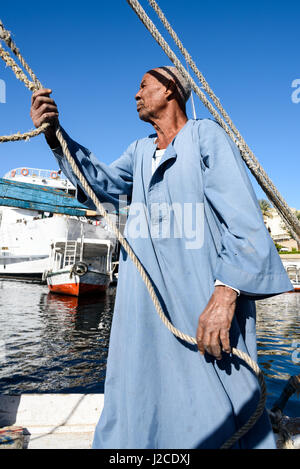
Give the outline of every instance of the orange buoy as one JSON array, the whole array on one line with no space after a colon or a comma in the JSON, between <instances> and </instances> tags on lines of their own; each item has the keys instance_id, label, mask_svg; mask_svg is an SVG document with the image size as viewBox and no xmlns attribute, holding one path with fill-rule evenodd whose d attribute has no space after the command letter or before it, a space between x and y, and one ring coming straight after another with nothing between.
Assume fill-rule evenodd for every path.
<instances>
[{"instance_id":1,"label":"orange buoy","mask_svg":"<svg viewBox=\"0 0 300 469\"><path fill-rule=\"evenodd\" d=\"M29 174L29 170L27 168L23 168L21 169L21 173L23 176L27 176Z\"/></svg>"},{"instance_id":2,"label":"orange buoy","mask_svg":"<svg viewBox=\"0 0 300 469\"><path fill-rule=\"evenodd\" d=\"M51 171L50 178L55 179L57 179L58 175L59 174L55 171L53 171L52 173Z\"/></svg>"}]
</instances>

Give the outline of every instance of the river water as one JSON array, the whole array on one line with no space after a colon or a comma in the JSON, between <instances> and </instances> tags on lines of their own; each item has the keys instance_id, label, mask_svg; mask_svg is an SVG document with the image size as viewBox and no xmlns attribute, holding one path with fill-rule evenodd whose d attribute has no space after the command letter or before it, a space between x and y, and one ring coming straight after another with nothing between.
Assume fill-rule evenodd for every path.
<instances>
[{"instance_id":1,"label":"river water","mask_svg":"<svg viewBox=\"0 0 300 469\"><path fill-rule=\"evenodd\" d=\"M104 295L94 298L81 299L50 294L46 286L30 283L0 280L0 394L40 393L103 393L109 337L115 294L115 287L111 287ZM257 308L257 329L259 364L265 376L268 391L267 404L269 408L279 396L289 377L300 373L300 293L289 293L256 302ZM300 401L295 394L289 401L285 409L286 414L293 417L300 416Z\"/></svg>"}]
</instances>

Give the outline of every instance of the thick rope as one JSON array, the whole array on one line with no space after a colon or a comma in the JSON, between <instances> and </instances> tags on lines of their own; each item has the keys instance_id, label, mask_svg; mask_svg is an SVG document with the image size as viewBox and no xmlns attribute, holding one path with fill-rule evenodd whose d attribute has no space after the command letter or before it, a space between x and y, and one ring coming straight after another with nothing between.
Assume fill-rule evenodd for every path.
<instances>
[{"instance_id":1,"label":"thick rope","mask_svg":"<svg viewBox=\"0 0 300 469\"><path fill-rule=\"evenodd\" d=\"M29 90L33 92L39 87L42 88L41 83L35 78L35 82L30 82L23 71L17 64L7 51L0 45L0 57L3 59L7 66L11 68L15 75L18 80L22 81ZM49 124L44 124L38 128L28 132L21 134L20 132L10 135L4 136L0 136L0 143L11 141L27 140L40 134L45 131ZM12 42L7 38L11 36L9 36L3 26L2 22L0 20L0 39L7 41L7 46ZM23 58L22 64L26 64L26 68L30 70L30 75L35 77L32 71L29 68ZM18 49L14 46L13 52L18 50L18 56L20 56Z\"/></svg>"},{"instance_id":2,"label":"thick rope","mask_svg":"<svg viewBox=\"0 0 300 469\"><path fill-rule=\"evenodd\" d=\"M219 110L227 122L230 128L223 121L197 85L192 81L194 90L207 108L222 127L238 146L245 161L248 167L267 195L268 199L276 207L281 218L284 224L288 226L294 239L300 242L300 224L298 219L292 212L276 188L255 157L223 108L219 100L214 94L203 76L180 41L178 37L168 22L158 5L154 0L148 0L150 4L154 9L186 59L202 84L204 88ZM18 79L22 81L31 90L42 87L41 83L20 54L19 50L13 42L9 33L0 21L0 39L4 40L18 58L25 69L35 82L30 82L20 68L4 49L0 45L0 56L13 71ZM183 75L187 74L186 78L190 81L192 80L190 76L159 33L157 29L140 6L138 2L134 2L127 0L156 40L168 55L170 59ZM19 132L10 136L6 136L0 137L0 143L10 141L27 140L43 132L46 128L40 127L41 128L22 134Z\"/></svg>"},{"instance_id":3,"label":"thick rope","mask_svg":"<svg viewBox=\"0 0 300 469\"><path fill-rule=\"evenodd\" d=\"M214 94L188 53L184 48L178 37L169 24L157 4L154 0L148 0L150 4L155 10L161 20L175 42L178 46L189 64L214 102L227 122L227 125L223 120L202 91L197 85L185 68L171 49L145 11L137 0L126 0L156 41L162 48L166 54L180 72L190 83L193 89L210 112L215 119L237 145L245 162L253 175L266 193L268 192L268 198L277 209L285 224L287 224L294 238L300 243L300 223L280 194L242 137L239 133L218 99Z\"/></svg>"},{"instance_id":4,"label":"thick rope","mask_svg":"<svg viewBox=\"0 0 300 469\"><path fill-rule=\"evenodd\" d=\"M268 415L269 415L273 430L274 433L278 435L276 440L276 444L278 449L295 449L293 440L291 434L286 426L286 420L282 413L282 409L277 409L276 411L272 410L268 411Z\"/></svg>"},{"instance_id":5,"label":"thick rope","mask_svg":"<svg viewBox=\"0 0 300 469\"><path fill-rule=\"evenodd\" d=\"M203 75L197 67L191 56L185 48L174 30L171 26L161 9L155 0L148 0L148 2L155 12L175 43L189 65L201 83L203 88L211 99L230 128L236 136L237 140L246 151L246 155L251 159L254 164L252 168L251 172L259 170L263 177L262 182L264 188L266 182L272 189L275 196L280 202L284 208L284 213L280 208L278 211L285 225L289 227L292 235L299 242L300 233L297 234L291 225L290 220L300 227L300 223L284 200L271 180L258 162L253 152L248 146L221 103L218 97L216 96ZM267 195L272 204L276 205L272 192ZM285 215L285 211L289 211L289 218L287 219ZM245 153L242 150L242 157ZM249 168L249 162L246 161Z\"/></svg>"},{"instance_id":6,"label":"thick rope","mask_svg":"<svg viewBox=\"0 0 300 469\"><path fill-rule=\"evenodd\" d=\"M27 63L26 63L19 50L13 41L11 37L11 33L5 29L2 22L0 20L0 39L4 40L8 47L9 47L19 60L24 69L25 69L37 87L42 88L42 86L40 82Z\"/></svg>"},{"instance_id":7,"label":"thick rope","mask_svg":"<svg viewBox=\"0 0 300 469\"><path fill-rule=\"evenodd\" d=\"M48 123L42 125L38 128L31 131L26 132L22 134L18 132L18 133L6 136L0 136L0 143L3 143L11 141L18 141L23 140L27 141L31 138L39 135L44 132L49 127Z\"/></svg>"},{"instance_id":8,"label":"thick rope","mask_svg":"<svg viewBox=\"0 0 300 469\"><path fill-rule=\"evenodd\" d=\"M69 150L66 142L62 134L60 127L56 128L56 136L62 148L63 152L75 175L78 179L83 189L93 202L101 216L105 219L108 226L115 234L118 240L127 253L139 272L147 288L159 316L164 325L177 337L193 345L197 345L197 340L193 337L183 333L175 327L166 317L153 287L152 283L145 270L127 241L119 231L116 225L112 222L107 213L76 164L76 163ZM231 353L244 361L253 371L257 377L261 388L261 394L258 405L256 410L247 423L232 436L229 440L224 443L221 448L225 449L229 448L245 434L257 421L265 409L266 395L266 391L264 377L262 372L256 363L245 353L237 349L233 348ZM15 66L10 66L18 78L26 84L28 81L25 75L18 70ZM43 87L36 79L32 89L30 84L30 89L34 91ZM27 64L27 72L33 77L33 73ZM44 129L50 124L45 124ZM2 24L2 35L4 29ZM9 45L10 41L6 44Z\"/></svg>"},{"instance_id":9,"label":"thick rope","mask_svg":"<svg viewBox=\"0 0 300 469\"><path fill-rule=\"evenodd\" d=\"M9 53L5 49L0 46L0 57L3 59L7 66L11 68L15 75L18 80L22 81L25 85L30 91L34 91L36 89L36 85L28 79L22 70L11 57Z\"/></svg>"}]
</instances>

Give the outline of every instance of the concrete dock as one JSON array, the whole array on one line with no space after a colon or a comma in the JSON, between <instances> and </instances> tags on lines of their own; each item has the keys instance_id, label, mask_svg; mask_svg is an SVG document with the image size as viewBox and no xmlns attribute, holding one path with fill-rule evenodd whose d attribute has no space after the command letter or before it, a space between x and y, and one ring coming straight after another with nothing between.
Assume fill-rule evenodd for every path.
<instances>
[{"instance_id":1,"label":"concrete dock","mask_svg":"<svg viewBox=\"0 0 300 469\"><path fill-rule=\"evenodd\" d=\"M98 421L103 408L104 398L104 394L24 394L19 396L0 395L0 429L4 427L21 427L25 430L24 447L30 449L90 449L92 444L95 427Z\"/></svg>"},{"instance_id":2,"label":"concrete dock","mask_svg":"<svg viewBox=\"0 0 300 469\"><path fill-rule=\"evenodd\" d=\"M94 432L103 408L104 400L104 394L25 394L20 396L0 395L0 449L27 449L91 449ZM290 419L288 429L291 433L295 449L300 449L300 419ZM3 428L7 426L7 435Z\"/></svg>"}]
</instances>

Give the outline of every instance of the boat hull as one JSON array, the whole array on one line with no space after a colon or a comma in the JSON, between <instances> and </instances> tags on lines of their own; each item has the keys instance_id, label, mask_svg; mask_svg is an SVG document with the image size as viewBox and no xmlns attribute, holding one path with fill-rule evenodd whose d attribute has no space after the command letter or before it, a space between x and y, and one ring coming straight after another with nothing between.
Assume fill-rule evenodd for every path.
<instances>
[{"instance_id":1,"label":"boat hull","mask_svg":"<svg viewBox=\"0 0 300 469\"><path fill-rule=\"evenodd\" d=\"M19 279L24 278L29 279L33 277L36 280L41 280L44 272L50 268L50 253L51 245L59 238L66 238L67 241L80 238L82 229L83 228L85 238L91 238L101 240L110 240L115 248L115 240L112 234L106 230L100 225L87 223L83 223L79 218L71 218L65 215L59 215L55 213L53 217L43 218L39 218L39 212L19 209L16 212L13 208L1 206L0 217L2 212L2 219L0 233L0 277L6 278Z\"/></svg>"},{"instance_id":2,"label":"boat hull","mask_svg":"<svg viewBox=\"0 0 300 469\"><path fill-rule=\"evenodd\" d=\"M50 292L64 295L79 296L90 294L96 294L105 292L109 285L110 279L108 275L95 271L89 271L85 274L80 276L73 273L70 271L65 271L52 273L48 273L46 276L48 287Z\"/></svg>"},{"instance_id":3,"label":"boat hull","mask_svg":"<svg viewBox=\"0 0 300 469\"><path fill-rule=\"evenodd\" d=\"M12 273L2 274L0 271L0 279L16 281L28 281L33 283L37 283L41 284L44 283L42 275L42 273Z\"/></svg>"}]
</instances>

